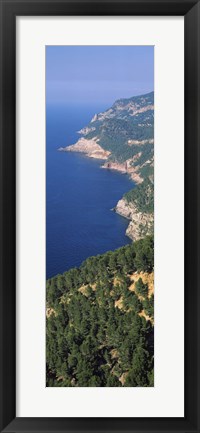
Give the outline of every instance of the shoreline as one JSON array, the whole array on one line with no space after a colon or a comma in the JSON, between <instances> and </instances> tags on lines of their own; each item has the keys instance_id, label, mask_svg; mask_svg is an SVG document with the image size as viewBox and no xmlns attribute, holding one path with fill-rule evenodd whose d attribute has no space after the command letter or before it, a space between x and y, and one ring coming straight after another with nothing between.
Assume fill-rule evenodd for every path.
<instances>
[{"instance_id":1,"label":"shoreline","mask_svg":"<svg viewBox=\"0 0 200 433\"><path fill-rule=\"evenodd\" d=\"M132 203L133 204L128 203L123 196L117 201L115 208L110 209L120 216L124 218L129 222L124 235L133 241L135 241L143 237L147 234L149 234L149 225L151 225L153 217L152 214L146 214L138 211L136 204ZM59 148L58 151L77 153L81 154L81 155L94 160L102 160L108 159L111 153L105 157L105 151L99 145L95 140L89 140L80 138L75 144ZM131 165L131 163L134 159L127 160L123 163L109 161L100 166L101 169L115 171L123 175L128 175L128 177L133 183L133 188L142 183L144 179L142 179Z\"/></svg>"},{"instance_id":2,"label":"shoreline","mask_svg":"<svg viewBox=\"0 0 200 433\"><path fill-rule=\"evenodd\" d=\"M122 167L123 165L127 164L127 160L123 163L115 162L109 161L111 162L105 162L102 166L101 164L100 168L105 170L106 169L112 171L116 171L120 173L121 174L128 175L130 180L134 182L134 184L138 185L144 181L134 169L126 169ZM108 159L108 155L107 157L102 156L100 153L96 155L96 151L90 153L82 149L74 147L78 142L73 145L58 148L57 151L62 152L78 153L88 158L101 161L104 161ZM104 152L103 149L102 151L98 151L100 152ZM110 151L109 154L111 154Z\"/></svg>"}]
</instances>

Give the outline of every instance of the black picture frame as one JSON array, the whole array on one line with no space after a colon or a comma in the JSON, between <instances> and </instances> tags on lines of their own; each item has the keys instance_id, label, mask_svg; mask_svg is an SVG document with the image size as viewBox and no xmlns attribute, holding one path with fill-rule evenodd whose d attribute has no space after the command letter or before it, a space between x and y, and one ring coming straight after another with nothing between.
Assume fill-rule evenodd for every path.
<instances>
[{"instance_id":1,"label":"black picture frame","mask_svg":"<svg viewBox=\"0 0 200 433\"><path fill-rule=\"evenodd\" d=\"M200 130L200 87L199 83L200 69L200 0L157 0L101 1L33 0L0 0L0 27L1 31L0 62L1 110L0 108L1 124L0 131L1 135L0 180L1 193L0 198L0 317L1 324L0 331L0 430L6 432L79 432L86 431L99 432L129 432L185 432L196 433L200 431L200 334L199 330L200 326L200 257L199 253L200 239ZM16 224L16 194L15 190L16 170L16 151L15 132L16 96L15 69L16 53L15 49L16 39L16 16L70 16L74 15L149 16L184 16L185 24L185 414L184 418L91 418L73 418L16 418L16 338L15 334L16 324Z\"/></svg>"}]
</instances>

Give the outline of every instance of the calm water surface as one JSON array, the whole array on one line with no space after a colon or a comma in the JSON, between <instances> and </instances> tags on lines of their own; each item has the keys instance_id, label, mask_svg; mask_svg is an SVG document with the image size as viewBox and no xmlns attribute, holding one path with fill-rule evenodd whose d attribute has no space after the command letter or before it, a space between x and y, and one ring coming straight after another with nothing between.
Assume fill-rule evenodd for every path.
<instances>
[{"instance_id":1,"label":"calm water surface","mask_svg":"<svg viewBox=\"0 0 200 433\"><path fill-rule=\"evenodd\" d=\"M46 168L47 172L46 193L46 273L48 278L81 264L87 257L115 249L131 242L125 234L128 223L126 219L111 211L123 194L135 186L126 175L100 168L102 161L94 160L76 153L58 152L59 147L75 143L80 136L76 132L90 121L94 113L105 109L106 107L70 107L62 106L48 106L46 114L47 127L46 132Z\"/></svg>"}]
</instances>

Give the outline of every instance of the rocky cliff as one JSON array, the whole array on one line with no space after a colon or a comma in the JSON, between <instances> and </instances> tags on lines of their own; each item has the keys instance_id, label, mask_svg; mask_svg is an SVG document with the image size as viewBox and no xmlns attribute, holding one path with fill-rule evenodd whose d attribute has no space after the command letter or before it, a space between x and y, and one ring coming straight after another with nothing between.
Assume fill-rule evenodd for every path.
<instances>
[{"instance_id":1,"label":"rocky cliff","mask_svg":"<svg viewBox=\"0 0 200 433\"><path fill-rule=\"evenodd\" d=\"M73 145L68 146L64 148L59 149L60 151L77 152L83 153L92 158L105 160L109 157L110 153L109 151L105 151L98 143L98 139L95 137L92 139L86 139L82 137Z\"/></svg>"},{"instance_id":2,"label":"rocky cliff","mask_svg":"<svg viewBox=\"0 0 200 433\"><path fill-rule=\"evenodd\" d=\"M130 222L126 231L126 235L130 237L133 240L137 240L153 233L153 213L147 213L139 211L137 207L134 202L132 203L128 203L126 199L124 198L120 200L119 200L115 208L116 213L117 213L126 218L130 220Z\"/></svg>"},{"instance_id":3,"label":"rocky cliff","mask_svg":"<svg viewBox=\"0 0 200 433\"><path fill-rule=\"evenodd\" d=\"M143 181L143 179L138 171L138 169L134 166L133 162L138 158L135 157L139 156L137 154L134 158L127 160L124 162L123 163L115 162L110 161L103 164L102 167L103 168L109 169L112 170L116 170L124 174L128 174L131 179L136 183L139 184Z\"/></svg>"}]
</instances>

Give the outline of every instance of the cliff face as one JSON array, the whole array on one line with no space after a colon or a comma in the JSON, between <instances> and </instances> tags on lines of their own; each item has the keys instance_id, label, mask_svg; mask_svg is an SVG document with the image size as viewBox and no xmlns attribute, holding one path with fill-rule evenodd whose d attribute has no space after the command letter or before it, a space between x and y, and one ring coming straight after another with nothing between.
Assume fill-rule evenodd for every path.
<instances>
[{"instance_id":1,"label":"cliff face","mask_svg":"<svg viewBox=\"0 0 200 433\"><path fill-rule=\"evenodd\" d=\"M143 179L138 171L139 170L135 167L134 166L134 161L136 161L138 157L139 153L138 155L135 155L135 157L124 162L123 163L115 162L110 161L103 164L102 168L110 169L112 170L116 170L124 174L128 174L129 176L135 183L140 184L143 180Z\"/></svg>"},{"instance_id":2,"label":"cliff face","mask_svg":"<svg viewBox=\"0 0 200 433\"><path fill-rule=\"evenodd\" d=\"M124 198L120 200L119 201L116 206L115 211L122 216L130 220L131 220L126 231L126 235L130 237L133 240L137 240L153 233L153 213L150 213L140 212L135 204L136 203L128 203L126 199Z\"/></svg>"}]
</instances>

